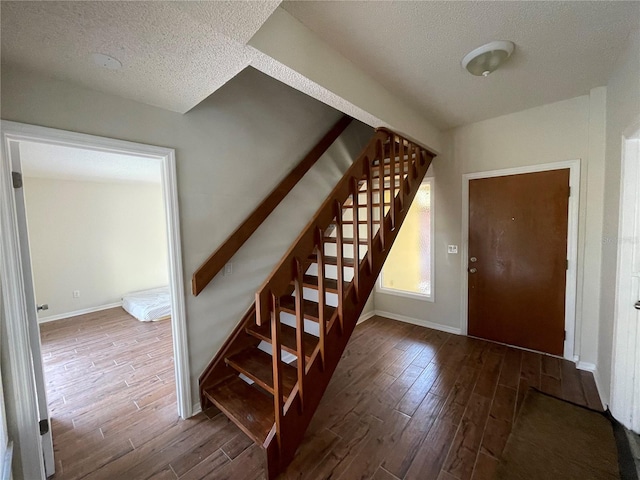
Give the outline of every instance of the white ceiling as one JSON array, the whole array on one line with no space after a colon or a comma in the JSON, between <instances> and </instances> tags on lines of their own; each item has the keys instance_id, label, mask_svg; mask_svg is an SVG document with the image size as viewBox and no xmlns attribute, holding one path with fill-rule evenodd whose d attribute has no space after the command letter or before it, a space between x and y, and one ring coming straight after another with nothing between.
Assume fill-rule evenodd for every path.
<instances>
[{"instance_id":1,"label":"white ceiling","mask_svg":"<svg viewBox=\"0 0 640 480\"><path fill-rule=\"evenodd\" d=\"M138 182L159 184L161 180L161 160L63 146L21 141L20 146L20 157L23 175L27 177L102 182Z\"/></svg>"},{"instance_id":2,"label":"white ceiling","mask_svg":"<svg viewBox=\"0 0 640 480\"><path fill-rule=\"evenodd\" d=\"M593 87L605 85L618 54L632 28L640 26L640 2L598 1L440 1L396 2L284 1L282 7L355 64L390 90L416 107L437 126L444 128L465 124L585 94ZM514 54L502 68L488 77L474 77L463 70L459 61L472 49L493 40L512 40L516 46Z\"/></svg>"},{"instance_id":3,"label":"white ceiling","mask_svg":"<svg viewBox=\"0 0 640 480\"><path fill-rule=\"evenodd\" d=\"M605 85L619 51L631 29L640 25L640 2L598 1L363 1L312 1L284 2L282 6L343 56L440 129L456 126L588 93L591 87ZM129 2L91 1L69 2L45 1L2 1L1 20L2 61L99 90L182 113L198 104L249 64L278 63L245 45L279 5L279 0L260 1L139 1ZM487 78L469 76L460 65L461 58L475 47L495 39L511 40L517 45L514 54L502 68ZM91 53L107 53L124 63L121 70L108 70L94 65ZM341 103L327 101L327 93L316 97L334 106Z\"/></svg>"},{"instance_id":4,"label":"white ceiling","mask_svg":"<svg viewBox=\"0 0 640 480\"><path fill-rule=\"evenodd\" d=\"M195 1L159 2L63 1L3 2L1 14L2 61L99 90L178 112L186 112L220 87L251 62L244 46L278 5L280 1ZM108 70L94 65L91 53L107 54L121 61L124 67L119 70Z\"/></svg>"}]
</instances>

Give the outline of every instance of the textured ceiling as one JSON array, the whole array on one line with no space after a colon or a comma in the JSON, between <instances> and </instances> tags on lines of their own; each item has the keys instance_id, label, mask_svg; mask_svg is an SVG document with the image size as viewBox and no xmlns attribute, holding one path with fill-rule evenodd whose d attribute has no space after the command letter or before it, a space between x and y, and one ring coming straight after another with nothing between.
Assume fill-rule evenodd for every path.
<instances>
[{"instance_id":1,"label":"textured ceiling","mask_svg":"<svg viewBox=\"0 0 640 480\"><path fill-rule=\"evenodd\" d=\"M251 62L244 46L278 5L280 1L262 1L126 2L94 1L68 2L3 2L1 13L2 61L89 87L174 111L186 112L220 87ZM103 53L117 58L124 66L119 70L109 70L96 66L91 59L91 53Z\"/></svg>"},{"instance_id":2,"label":"textured ceiling","mask_svg":"<svg viewBox=\"0 0 640 480\"><path fill-rule=\"evenodd\" d=\"M61 146L30 142L20 142L20 156L23 174L27 177L106 182L138 182L159 184L161 180L161 164L160 160Z\"/></svg>"},{"instance_id":3,"label":"textured ceiling","mask_svg":"<svg viewBox=\"0 0 640 480\"><path fill-rule=\"evenodd\" d=\"M444 128L465 124L588 93L591 88L605 84L619 52L632 28L640 26L640 2L576 1L465 2L461 1L371 2L298 1L282 3L282 7L355 64L391 91L418 109L438 126ZM512 40L516 46L514 54L502 68L488 77L474 77L462 69L460 62L463 56L474 48L493 40Z\"/></svg>"},{"instance_id":4,"label":"textured ceiling","mask_svg":"<svg viewBox=\"0 0 640 480\"><path fill-rule=\"evenodd\" d=\"M619 51L631 29L640 25L640 2L603 1L587 1L498 1L337 2L329 1L284 2L283 7L331 47L439 129L465 124L584 94L594 87L605 84ZM2 1L1 18L2 62L173 111L187 112L251 63L265 72L276 72L283 81L374 126L386 124L385 119L354 105L351 98L341 98L323 85L317 85L293 71L282 72L282 64L246 45L277 7L280 0L263 1L154 1L110 2ZM469 76L460 65L461 58L475 47L495 39L512 40L517 46L512 58L502 68L487 78ZM101 69L91 60L91 53L107 53L123 62L122 70ZM309 58L309 62L322 62L322 58Z\"/></svg>"}]
</instances>

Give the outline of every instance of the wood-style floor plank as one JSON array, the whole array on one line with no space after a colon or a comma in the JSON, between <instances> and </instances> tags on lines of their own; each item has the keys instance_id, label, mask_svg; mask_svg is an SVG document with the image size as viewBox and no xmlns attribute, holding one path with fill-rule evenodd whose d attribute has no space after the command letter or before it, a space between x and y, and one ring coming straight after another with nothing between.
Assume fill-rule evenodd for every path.
<instances>
[{"instance_id":1,"label":"wood-style floor plank","mask_svg":"<svg viewBox=\"0 0 640 480\"><path fill-rule=\"evenodd\" d=\"M296 456L281 479L326 480L484 480L492 477L517 413L530 385L592 408L602 408L592 375L561 359L524 351L473 338L463 337L376 317L357 327ZM215 408L184 421L177 417L170 322L140 323L119 308L41 325L43 358L51 411L57 472L54 479L59 479L251 480L266 479L263 451Z\"/></svg>"}]
</instances>

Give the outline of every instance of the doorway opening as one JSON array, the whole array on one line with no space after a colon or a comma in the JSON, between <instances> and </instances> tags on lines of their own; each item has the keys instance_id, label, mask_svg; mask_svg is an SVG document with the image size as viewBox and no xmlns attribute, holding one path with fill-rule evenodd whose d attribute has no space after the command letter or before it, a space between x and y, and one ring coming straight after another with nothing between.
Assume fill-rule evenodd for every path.
<instances>
[{"instance_id":1,"label":"doorway opening","mask_svg":"<svg viewBox=\"0 0 640 480\"><path fill-rule=\"evenodd\" d=\"M92 315L100 317L105 323L113 326L126 321L132 329L113 338L113 345L156 341L167 344L163 348L173 359L169 378L175 378L175 385L168 386L175 391L177 403L171 407L183 419L192 415L186 336L183 277L182 273L174 150L11 122L2 121L2 173L0 177L3 203L2 211L3 243L2 282L7 324L8 338L14 360L10 368L15 377L24 387L25 402L19 405L18 416L27 424L35 424L43 435L28 440L38 449L22 454L45 459L42 474L51 475L54 469L50 422L40 352L41 345L30 259L31 250L26 232L25 187L36 183L22 175L21 148L28 145L44 148L82 151L89 157L118 158L122 161L121 172L147 171L154 171L158 190L152 194L161 202L159 218L164 224L166 260L164 276L167 281L171 318L170 323L143 324L116 306L102 303L99 308L80 308L70 313L85 315L58 321L68 323L74 330ZM113 256L123 249L111 244L97 256L107 265L116 263ZM93 279L71 291L69 296L77 301L85 294L90 295ZM76 175L91 162L77 163L66 166L68 171ZM65 318L70 310L68 306L52 318ZM123 287L123 293L134 289L135 282ZM81 203L83 192L75 191L76 200ZM114 198L128 189L108 193ZM47 196L47 189L52 185L44 185L42 195ZM95 266L85 260L85 270ZM148 355L148 364L153 365L153 355ZM100 222L100 218L85 218L89 221ZM58 192L69 193L68 185ZM42 202L46 218L46 198ZM89 343L83 347L91 349L93 344ZM116 369L118 361L110 360ZM62 227L51 223L50 228ZM141 366L145 359L137 359ZM139 336L131 338L132 331ZM140 329L152 331L144 334ZM106 239L101 245L110 244ZM106 215L118 215L113 211ZM50 203L57 202L54 196ZM63 396L56 401L65 401ZM105 330L103 338L109 335Z\"/></svg>"},{"instance_id":2,"label":"doorway opening","mask_svg":"<svg viewBox=\"0 0 640 480\"><path fill-rule=\"evenodd\" d=\"M568 169L568 215L566 229L567 233L566 244L566 280L564 292L564 326L565 336L562 347L562 357L574 361L575 318L577 283L578 204L579 194L580 160L562 162L468 174L463 175L462 254L462 290L461 333L465 335L469 334L469 297L470 281L469 277L479 271L474 262L480 262L479 258L471 258L469 249L470 201L470 184L472 180L488 179L526 174ZM520 308L528 308L526 304Z\"/></svg>"}]
</instances>

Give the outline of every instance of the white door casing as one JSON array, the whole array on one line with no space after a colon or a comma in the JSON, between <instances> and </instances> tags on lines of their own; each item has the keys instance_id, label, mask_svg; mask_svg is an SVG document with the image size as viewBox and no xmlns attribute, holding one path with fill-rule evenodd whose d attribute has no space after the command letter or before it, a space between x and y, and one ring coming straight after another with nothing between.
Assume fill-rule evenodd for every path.
<instances>
[{"instance_id":1,"label":"white door casing","mask_svg":"<svg viewBox=\"0 0 640 480\"><path fill-rule=\"evenodd\" d=\"M569 168L570 172L569 184L570 190L567 237L567 257L568 263L566 275L565 308L565 327L566 337L564 343L563 358L574 361L576 318L578 245L578 231L580 184L580 159L572 160L474 173L463 174L462 183L462 229L461 236L462 240L461 263L461 334L466 335L468 331L468 262L469 222L469 180L509 175L514 175Z\"/></svg>"},{"instance_id":2,"label":"white door casing","mask_svg":"<svg viewBox=\"0 0 640 480\"><path fill-rule=\"evenodd\" d=\"M610 409L615 418L630 430L640 433L640 311L633 307L640 299L640 121L623 136L622 153L620 212L619 223L616 298L614 320L611 398Z\"/></svg>"},{"instance_id":3,"label":"white door casing","mask_svg":"<svg viewBox=\"0 0 640 480\"><path fill-rule=\"evenodd\" d=\"M19 459L23 476L33 480L46 478L38 420L38 396L34 379L36 368L32 359L32 331L38 331L38 325L29 325L28 305L32 305L35 311L35 300L31 282L31 290L26 288L25 268L21 253L21 238L18 215L24 215L17 206L12 184L11 163L16 150L12 151L10 146L21 141L27 141L116 153L161 161L163 198L166 216L170 287L172 306L172 327L176 380L177 408L179 416L184 419L192 415L191 391L187 343L186 318L179 218L175 156L173 149L118 140L2 120L1 124L0 177L0 282L3 299L3 315L6 322L9 363L8 368L14 386L9 401L15 406L16 443L19 447Z\"/></svg>"},{"instance_id":4,"label":"white door casing","mask_svg":"<svg viewBox=\"0 0 640 480\"><path fill-rule=\"evenodd\" d=\"M23 187L14 185L14 197L20 247L20 253L24 287L25 303L30 344L30 348L35 385L36 398L44 464L46 476L52 476L55 472L52 432L47 400L46 387L41 350L41 342L36 307L34 283L32 272L28 233L26 219L26 211ZM19 143L15 141L10 141L9 145L11 160L11 170L21 177L22 171L19 149Z\"/></svg>"}]
</instances>

